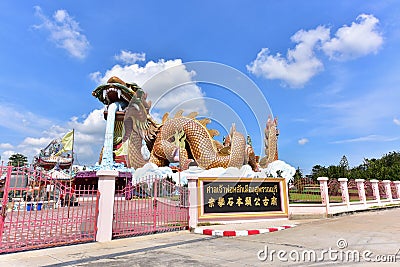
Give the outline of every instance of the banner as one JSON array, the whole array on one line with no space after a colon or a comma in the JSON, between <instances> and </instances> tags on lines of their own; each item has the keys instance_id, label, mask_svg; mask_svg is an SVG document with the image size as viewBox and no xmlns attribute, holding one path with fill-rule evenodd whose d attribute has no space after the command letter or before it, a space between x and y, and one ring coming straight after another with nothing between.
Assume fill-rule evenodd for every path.
<instances>
[{"instance_id":1,"label":"banner","mask_svg":"<svg viewBox=\"0 0 400 267\"><path fill-rule=\"evenodd\" d=\"M73 130L64 135L64 136L61 141L61 142L63 146L62 149L55 155L57 156L61 155L64 152L71 151L73 147L74 135L74 130Z\"/></svg>"}]
</instances>

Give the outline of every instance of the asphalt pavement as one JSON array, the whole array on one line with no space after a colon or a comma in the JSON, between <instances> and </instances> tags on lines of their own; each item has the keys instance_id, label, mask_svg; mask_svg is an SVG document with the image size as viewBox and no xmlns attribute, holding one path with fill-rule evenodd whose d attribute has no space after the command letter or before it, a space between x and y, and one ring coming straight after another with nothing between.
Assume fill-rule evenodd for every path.
<instances>
[{"instance_id":1,"label":"asphalt pavement","mask_svg":"<svg viewBox=\"0 0 400 267\"><path fill-rule=\"evenodd\" d=\"M385 210L371 211L339 216L331 218L293 221L278 220L267 222L259 222L214 226L206 226L216 230L265 228L287 224L295 224L296 227L259 234L229 237L225 236L197 234L187 231L173 232L119 239L103 243L97 242L0 255L0 266L131 266L287 266L324 266L334 264L342 266L358 266L362 265L377 266L400 266L400 208L394 208Z\"/></svg>"}]
</instances>

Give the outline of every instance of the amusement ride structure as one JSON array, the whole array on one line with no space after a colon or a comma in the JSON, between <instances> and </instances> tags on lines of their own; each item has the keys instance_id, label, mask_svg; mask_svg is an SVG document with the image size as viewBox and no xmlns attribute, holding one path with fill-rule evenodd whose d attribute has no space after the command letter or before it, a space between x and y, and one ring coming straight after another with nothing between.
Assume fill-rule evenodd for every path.
<instances>
[{"instance_id":1,"label":"amusement ride structure","mask_svg":"<svg viewBox=\"0 0 400 267\"><path fill-rule=\"evenodd\" d=\"M62 139L58 138L51 141L45 148L40 151L39 155L35 156L32 164L36 167L40 167L47 171L55 168L64 170L65 169L70 169L73 163L73 150L72 146L73 142L73 136L74 132L72 131L65 135Z\"/></svg>"}]
</instances>

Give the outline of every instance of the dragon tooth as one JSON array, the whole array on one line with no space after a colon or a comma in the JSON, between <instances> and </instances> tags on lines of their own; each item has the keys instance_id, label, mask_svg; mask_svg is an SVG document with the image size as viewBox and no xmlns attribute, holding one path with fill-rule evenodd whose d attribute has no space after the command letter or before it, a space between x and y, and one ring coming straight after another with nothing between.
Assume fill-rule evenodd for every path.
<instances>
[{"instance_id":1,"label":"dragon tooth","mask_svg":"<svg viewBox=\"0 0 400 267\"><path fill-rule=\"evenodd\" d=\"M121 90L119 89L117 90L118 98L119 99L121 99Z\"/></svg>"},{"instance_id":2,"label":"dragon tooth","mask_svg":"<svg viewBox=\"0 0 400 267\"><path fill-rule=\"evenodd\" d=\"M103 90L103 99L107 98L106 97L106 93L107 94L106 90Z\"/></svg>"}]
</instances>

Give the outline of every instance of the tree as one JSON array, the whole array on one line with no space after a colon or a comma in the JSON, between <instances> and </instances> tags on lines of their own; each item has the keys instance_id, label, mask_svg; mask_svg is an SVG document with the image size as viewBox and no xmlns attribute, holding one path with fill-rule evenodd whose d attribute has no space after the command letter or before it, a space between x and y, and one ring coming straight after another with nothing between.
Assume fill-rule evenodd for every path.
<instances>
[{"instance_id":1,"label":"tree","mask_svg":"<svg viewBox=\"0 0 400 267\"><path fill-rule=\"evenodd\" d=\"M11 165L15 167L23 166L27 165L27 157L19 153L18 153L11 155L9 158L9 165Z\"/></svg>"},{"instance_id":2,"label":"tree","mask_svg":"<svg viewBox=\"0 0 400 267\"><path fill-rule=\"evenodd\" d=\"M379 159L373 158L369 159L364 157L363 163L356 167L350 168L346 156L343 156L337 166L331 165L327 167L319 165L316 165L312 168L311 175L312 179L317 179L318 177L325 176L331 178L338 178L343 177L351 179L363 179L368 180L372 179L385 180L400 180L400 152L393 151L388 153L384 155Z\"/></svg>"},{"instance_id":3,"label":"tree","mask_svg":"<svg viewBox=\"0 0 400 267\"><path fill-rule=\"evenodd\" d=\"M299 167L296 169L296 171L293 177L295 179L302 179L303 177L302 171L301 171Z\"/></svg>"},{"instance_id":4,"label":"tree","mask_svg":"<svg viewBox=\"0 0 400 267\"><path fill-rule=\"evenodd\" d=\"M316 165L312 168L311 173L311 178L316 181L318 177L324 177L328 176L328 171L326 167L320 165Z\"/></svg>"},{"instance_id":5,"label":"tree","mask_svg":"<svg viewBox=\"0 0 400 267\"><path fill-rule=\"evenodd\" d=\"M295 175L294 173L293 180L290 182L293 182L294 186L297 188L298 192L303 192L304 187L303 184L303 175L299 167L296 170Z\"/></svg>"},{"instance_id":6,"label":"tree","mask_svg":"<svg viewBox=\"0 0 400 267\"><path fill-rule=\"evenodd\" d=\"M339 166L341 174L342 177L345 178L347 177L349 170L349 164L346 156L344 154L339 163Z\"/></svg>"}]
</instances>

